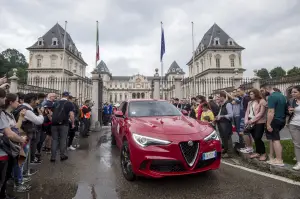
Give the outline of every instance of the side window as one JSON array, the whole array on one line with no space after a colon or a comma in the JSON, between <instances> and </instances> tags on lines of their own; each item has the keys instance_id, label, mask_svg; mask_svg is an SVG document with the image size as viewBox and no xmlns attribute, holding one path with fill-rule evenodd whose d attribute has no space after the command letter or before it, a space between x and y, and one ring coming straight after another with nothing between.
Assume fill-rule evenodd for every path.
<instances>
[{"instance_id":1,"label":"side window","mask_svg":"<svg viewBox=\"0 0 300 199\"><path fill-rule=\"evenodd\" d=\"M125 102L124 101L123 106L121 110L123 113L123 115L125 115L127 108L127 104L129 103Z\"/></svg>"}]
</instances>

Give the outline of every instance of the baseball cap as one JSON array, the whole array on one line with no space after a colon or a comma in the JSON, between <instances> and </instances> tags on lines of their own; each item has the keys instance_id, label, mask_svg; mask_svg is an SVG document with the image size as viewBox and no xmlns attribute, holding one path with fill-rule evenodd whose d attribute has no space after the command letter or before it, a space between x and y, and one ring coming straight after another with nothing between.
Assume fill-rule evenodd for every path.
<instances>
[{"instance_id":1,"label":"baseball cap","mask_svg":"<svg viewBox=\"0 0 300 199\"><path fill-rule=\"evenodd\" d=\"M62 96L69 97L70 95L70 93L66 91L62 93Z\"/></svg>"}]
</instances>

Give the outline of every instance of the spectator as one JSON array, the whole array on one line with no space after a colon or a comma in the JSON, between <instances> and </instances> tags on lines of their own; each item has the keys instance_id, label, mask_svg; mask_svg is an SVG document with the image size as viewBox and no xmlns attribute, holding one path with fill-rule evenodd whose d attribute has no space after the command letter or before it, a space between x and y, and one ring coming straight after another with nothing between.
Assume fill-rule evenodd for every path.
<instances>
[{"instance_id":1,"label":"spectator","mask_svg":"<svg viewBox=\"0 0 300 199\"><path fill-rule=\"evenodd\" d=\"M73 140L75 136L76 131L78 131L78 116L77 118L78 111L76 107L78 106L72 101L74 101L72 96L69 96L69 101L73 104L74 108L74 114L75 126L76 127L72 128L72 123L70 120L69 123L68 140L67 149L70 150L76 150L76 148L72 146Z\"/></svg>"},{"instance_id":2,"label":"spectator","mask_svg":"<svg viewBox=\"0 0 300 199\"><path fill-rule=\"evenodd\" d=\"M203 113L202 111L201 117L201 121L205 122L209 122L209 123L215 120L215 118L213 112L209 109L209 105L206 103L202 105Z\"/></svg>"},{"instance_id":3,"label":"spectator","mask_svg":"<svg viewBox=\"0 0 300 199\"><path fill-rule=\"evenodd\" d=\"M24 103L24 100L25 94L21 92L18 92L17 94L19 102L20 105Z\"/></svg>"},{"instance_id":4,"label":"spectator","mask_svg":"<svg viewBox=\"0 0 300 199\"><path fill-rule=\"evenodd\" d=\"M194 110L198 107L197 106L196 102L197 104L196 100L197 101L195 97L194 97L192 98L191 99L191 108L190 115L189 116L194 119L197 119L196 114L196 110Z\"/></svg>"},{"instance_id":5,"label":"spectator","mask_svg":"<svg viewBox=\"0 0 300 199\"><path fill-rule=\"evenodd\" d=\"M232 138L232 123L231 121L233 116L232 107L231 103L228 103L226 100L227 94L224 92L220 92L220 110L216 118L216 122L224 148L222 152L222 157L226 158L231 156L233 150L232 148L233 146L231 136Z\"/></svg>"},{"instance_id":6,"label":"spectator","mask_svg":"<svg viewBox=\"0 0 300 199\"><path fill-rule=\"evenodd\" d=\"M253 145L251 135L249 131L244 131L245 125L245 113L247 109L248 104L250 100L250 98L248 94L246 94L245 89L245 88L241 86L241 87L238 88L237 91L238 98L240 102L240 129L236 131L238 131L243 135L243 139L245 146L245 148L241 148L241 151L244 153L253 153Z\"/></svg>"},{"instance_id":7,"label":"spectator","mask_svg":"<svg viewBox=\"0 0 300 199\"><path fill-rule=\"evenodd\" d=\"M81 119L84 125L84 127L82 135L83 137L87 137L89 136L88 132L89 132L90 125L91 109L89 105L90 105L90 100L86 100L84 104L81 108ZM107 111L109 110L107 109L106 109Z\"/></svg>"},{"instance_id":8,"label":"spectator","mask_svg":"<svg viewBox=\"0 0 300 199\"><path fill-rule=\"evenodd\" d=\"M290 114L289 129L290 132L293 140L295 153L297 162L295 166L292 168L295 170L300 171L300 86L298 85L299 86L294 86L292 90L292 97L294 98L289 104L288 110Z\"/></svg>"},{"instance_id":9,"label":"spectator","mask_svg":"<svg viewBox=\"0 0 300 199\"><path fill-rule=\"evenodd\" d=\"M203 104L207 103L206 98L203 96L197 96L196 99L197 97L197 101L199 104L198 108L196 114L197 112L197 119L200 120L201 120L201 115L203 110L202 107Z\"/></svg>"},{"instance_id":10,"label":"spectator","mask_svg":"<svg viewBox=\"0 0 300 199\"><path fill-rule=\"evenodd\" d=\"M218 105L214 100L212 96L209 96L208 100L209 106L210 107L212 112L213 112L214 116L217 116L219 111L219 106Z\"/></svg>"},{"instance_id":11,"label":"spectator","mask_svg":"<svg viewBox=\"0 0 300 199\"><path fill-rule=\"evenodd\" d=\"M284 128L285 124L287 106L286 99L280 92L274 90L274 87L270 85L267 85L263 87L265 88L267 95L268 93L270 94L268 98L268 108L267 121L266 128L267 126L266 136L269 141L270 139L270 146L269 159L271 159L267 162L272 165L280 166L284 166L282 158L282 147L280 141L280 131ZM274 158L274 153L275 151L276 158Z\"/></svg>"},{"instance_id":12,"label":"spectator","mask_svg":"<svg viewBox=\"0 0 300 199\"><path fill-rule=\"evenodd\" d=\"M6 94L5 90L0 88L0 107L1 105L0 112L0 131L1 139L4 139L5 136L8 139L17 143L23 144L26 142L26 138L20 136L12 130L11 125L11 121L10 117L12 116L4 110L4 109ZM16 157L15 157L8 155L8 152L3 149L0 149L1 155L1 159L0 163L1 168L0 175L0 183L1 189L0 194L0 198L7 198L6 187L7 182L11 176L13 168L16 162ZM19 191L23 190L27 191L29 187L22 186L22 190L20 185L17 190Z\"/></svg>"},{"instance_id":13,"label":"spectator","mask_svg":"<svg viewBox=\"0 0 300 199\"><path fill-rule=\"evenodd\" d=\"M175 98L174 100L174 104L173 104L176 108L181 109L181 105L178 98Z\"/></svg>"},{"instance_id":14,"label":"spectator","mask_svg":"<svg viewBox=\"0 0 300 199\"><path fill-rule=\"evenodd\" d=\"M67 146L66 148L68 132L69 124L69 118L71 121L71 128L75 128L74 110L74 106L73 105L68 99L70 95L69 92L64 92L61 99L55 104L54 109L52 116L52 125L51 129L52 137L51 158L50 161L55 163L56 159L56 155L58 143L59 141L60 151L60 161L64 161L68 159L68 155L67 157L66 152Z\"/></svg>"},{"instance_id":15,"label":"spectator","mask_svg":"<svg viewBox=\"0 0 300 199\"><path fill-rule=\"evenodd\" d=\"M266 161L267 158L265 148L264 141L263 143L262 139L264 132L266 120L266 102L262 97L258 89L252 89L250 92L250 96L251 100L248 104L245 116L245 123L253 138L255 142L256 149L256 153L251 154L249 158L259 158L260 161Z\"/></svg>"}]
</instances>

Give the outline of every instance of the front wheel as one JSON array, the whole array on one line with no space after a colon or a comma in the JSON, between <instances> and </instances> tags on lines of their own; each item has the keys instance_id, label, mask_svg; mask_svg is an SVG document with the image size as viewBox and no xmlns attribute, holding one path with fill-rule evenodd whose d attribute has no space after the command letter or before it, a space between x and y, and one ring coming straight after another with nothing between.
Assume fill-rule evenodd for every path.
<instances>
[{"instance_id":1,"label":"front wheel","mask_svg":"<svg viewBox=\"0 0 300 199\"><path fill-rule=\"evenodd\" d=\"M130 181L134 181L136 179L136 175L134 173L132 169L132 164L130 158L130 153L128 143L127 141L124 141L122 146L120 158L121 160L121 167L123 175L124 176L126 180Z\"/></svg>"}]
</instances>

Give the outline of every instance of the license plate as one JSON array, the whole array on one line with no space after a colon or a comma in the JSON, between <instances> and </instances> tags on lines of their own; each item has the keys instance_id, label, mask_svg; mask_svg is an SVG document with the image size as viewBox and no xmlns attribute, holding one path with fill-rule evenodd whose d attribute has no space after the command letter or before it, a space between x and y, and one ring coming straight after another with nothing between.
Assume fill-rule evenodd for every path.
<instances>
[{"instance_id":1,"label":"license plate","mask_svg":"<svg viewBox=\"0 0 300 199\"><path fill-rule=\"evenodd\" d=\"M207 152L202 154L202 158L203 160L207 160L212 159L216 157L216 151L210 151L212 152Z\"/></svg>"}]
</instances>

